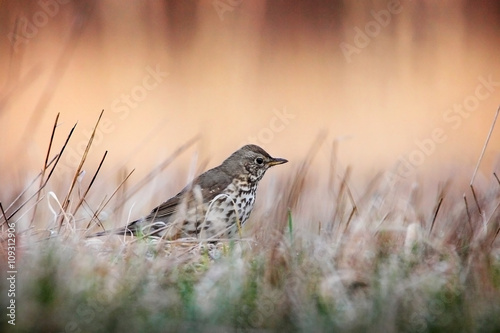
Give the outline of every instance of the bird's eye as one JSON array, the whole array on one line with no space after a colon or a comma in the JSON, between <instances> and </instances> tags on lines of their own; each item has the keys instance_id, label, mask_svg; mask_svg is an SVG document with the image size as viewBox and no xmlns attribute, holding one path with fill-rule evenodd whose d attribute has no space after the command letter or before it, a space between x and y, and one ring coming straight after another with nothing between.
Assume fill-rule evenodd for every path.
<instances>
[{"instance_id":1,"label":"bird's eye","mask_svg":"<svg viewBox=\"0 0 500 333\"><path fill-rule=\"evenodd\" d=\"M264 161L263 158L259 157L255 159L255 161L258 165L262 165Z\"/></svg>"}]
</instances>

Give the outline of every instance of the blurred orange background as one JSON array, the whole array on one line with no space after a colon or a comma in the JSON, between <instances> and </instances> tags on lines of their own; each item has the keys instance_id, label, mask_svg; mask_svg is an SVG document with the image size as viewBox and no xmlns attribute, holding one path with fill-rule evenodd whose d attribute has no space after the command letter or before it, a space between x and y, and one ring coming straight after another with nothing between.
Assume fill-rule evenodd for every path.
<instances>
[{"instance_id":1,"label":"blurred orange background","mask_svg":"<svg viewBox=\"0 0 500 333\"><path fill-rule=\"evenodd\" d=\"M333 143L338 142L338 157L343 166L352 165L355 175L370 176L380 170L395 169L410 179L423 172L450 176L450 170L473 170L500 102L500 4L495 1L270 1L259 0L157 1L93 1L0 1L1 84L0 111L2 157L0 161L0 200L7 200L42 168L55 117L60 114L53 152L58 151L72 126L79 122L61 162L59 175L76 167L99 113L104 109L103 119L88 159L89 168L97 165L105 150L109 151L102 174L116 174L121 168L136 169L135 177L146 174L179 146L198 134L202 139L175 166L187 170L195 152L200 152L197 164L213 167L246 142L258 143L272 155L289 159L292 167L303 160L319 131L326 131L327 137L314 162L319 167L328 165ZM481 169L486 178L498 169L497 160L500 149L500 129L498 125L491 138ZM178 179L179 189L186 181Z\"/></svg>"}]
</instances>

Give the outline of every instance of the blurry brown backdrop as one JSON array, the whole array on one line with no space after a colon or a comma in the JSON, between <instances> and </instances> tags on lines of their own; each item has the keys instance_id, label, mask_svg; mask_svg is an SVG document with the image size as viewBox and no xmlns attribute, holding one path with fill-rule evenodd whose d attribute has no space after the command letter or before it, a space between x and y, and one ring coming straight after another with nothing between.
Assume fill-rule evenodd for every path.
<instances>
[{"instance_id":1,"label":"blurry brown backdrop","mask_svg":"<svg viewBox=\"0 0 500 333\"><path fill-rule=\"evenodd\" d=\"M207 167L214 166L244 143L251 142L261 145L273 155L289 158L291 167L302 160L319 132L326 129L327 138L316 159L319 168L328 163L333 142L338 141L338 158L343 165L352 165L356 175L370 175L379 170L399 168L409 179L421 173L448 174L453 169L470 171L476 162L500 101L500 4L495 1L269 1L259 0L157 1L73 1L0 1L0 131L0 200L7 201L41 168L56 114L61 113L55 147L59 148L74 123L79 122L60 166L59 177L75 167L98 115L104 108L104 117L88 159L89 167L98 163L104 151L110 151L102 175L113 175L124 169L136 168L136 180L159 163L177 147L197 134L202 135L199 144L184 155L174 168L187 170L195 152L200 152L197 164L208 160ZM496 128L486 153L482 171L488 178L494 170L500 147L500 128ZM185 184L187 171L177 181L179 187ZM272 173L288 172L284 167Z\"/></svg>"}]
</instances>

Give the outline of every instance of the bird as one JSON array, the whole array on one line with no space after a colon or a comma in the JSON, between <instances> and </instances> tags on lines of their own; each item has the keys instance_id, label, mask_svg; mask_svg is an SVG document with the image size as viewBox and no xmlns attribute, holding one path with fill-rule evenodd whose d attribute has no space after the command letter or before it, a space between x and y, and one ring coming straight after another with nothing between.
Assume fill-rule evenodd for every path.
<instances>
[{"instance_id":1,"label":"bird","mask_svg":"<svg viewBox=\"0 0 500 333\"><path fill-rule=\"evenodd\" d=\"M122 228L100 232L88 237L94 237L114 234L147 237L157 237L172 240L193 237L200 239L231 239L241 232L241 227L248 219L254 206L258 184L268 169L273 166L288 163L286 159L272 157L262 148L254 144L244 146L233 153L218 166L203 173L196 178L176 195L156 207L146 216L132 222Z\"/></svg>"}]
</instances>

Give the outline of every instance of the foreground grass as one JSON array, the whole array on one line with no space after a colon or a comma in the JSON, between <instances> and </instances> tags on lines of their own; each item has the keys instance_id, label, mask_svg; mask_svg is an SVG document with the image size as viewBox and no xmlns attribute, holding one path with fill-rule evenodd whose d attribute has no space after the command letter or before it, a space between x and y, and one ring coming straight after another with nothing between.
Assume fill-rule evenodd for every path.
<instances>
[{"instance_id":1,"label":"foreground grass","mask_svg":"<svg viewBox=\"0 0 500 333\"><path fill-rule=\"evenodd\" d=\"M500 327L500 182L495 173L488 185L465 191L451 190L449 184L432 186L425 191L391 174L376 177L361 191L353 191L349 185L349 170L331 172L319 186L309 174L310 164L304 163L262 192L264 198L246 226L246 238L215 243L199 240L185 240L172 242L114 236L97 238L84 237L98 228L103 219L103 208L109 203L115 222L124 220L123 205L131 196L122 187L129 173L101 201L106 204L93 207L89 189L94 184L99 168L85 188L80 171L86 157L85 153L68 190L48 181L63 150L50 160L50 148L37 190L26 191L15 204L3 211L0 220L2 230L0 272L0 331L36 332L179 332L272 331L415 332L498 332ZM15 295L11 294L8 239L8 224L15 224ZM8 306L14 298L16 306L15 326L8 316ZM154 172L161 172L183 149L179 149ZM141 186L156 178L154 173L146 177ZM316 146L304 160L312 161ZM129 189L132 194L141 190L136 186ZM110 203L116 193L121 199Z\"/></svg>"},{"instance_id":2,"label":"foreground grass","mask_svg":"<svg viewBox=\"0 0 500 333\"><path fill-rule=\"evenodd\" d=\"M376 202L373 196L358 205L358 211L347 226L345 217L352 214L332 214L333 223L319 231L307 226L309 221L296 220L293 214L272 215L265 220L263 212L252 221L255 230L274 225L266 235L255 233L255 239L230 241L213 244L202 242L169 243L118 237L86 239L81 232L64 228L56 237L40 240L28 233L17 233L16 326L9 325L5 313L1 318L2 331L103 332L123 331L140 332L206 331L211 332L258 329L268 331L331 331L412 332L465 331L494 332L500 330L500 252L495 232L498 225L498 215L494 215L489 227L484 231L479 216L471 221L476 226L471 229L462 204L452 202L431 235L419 223L405 221L405 216L397 213L381 224L374 218L388 208L372 209ZM3 260L0 282L3 313L8 305L7 268ZM486 209L498 202L498 193L481 201ZM345 205L338 201L332 205Z\"/></svg>"},{"instance_id":3,"label":"foreground grass","mask_svg":"<svg viewBox=\"0 0 500 333\"><path fill-rule=\"evenodd\" d=\"M284 245L277 261L271 262L266 252L241 244L221 250L220 257L214 260L206 253L198 253L184 262L178 262L162 255L154 254L154 247L147 243L132 245L133 249L120 249L104 255L79 243L55 241L34 245L24 255L20 263L18 279L16 331L96 332L125 331L139 332L192 331L217 331L237 328L298 331L442 331L470 331L495 332L500 326L499 276L500 269L499 258L483 258L493 262L486 276L476 276L481 272L467 270L467 265L447 254L439 253L436 258L409 259L399 254L373 255L370 271L358 272L337 268L335 255L330 257L325 253L314 253L318 248L300 244L294 248ZM2 295L6 295L7 287L3 281ZM4 316L2 332L8 328ZM2 309L8 305L3 301Z\"/></svg>"}]
</instances>

